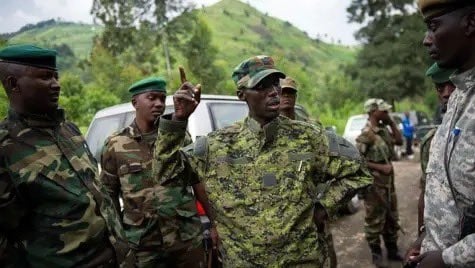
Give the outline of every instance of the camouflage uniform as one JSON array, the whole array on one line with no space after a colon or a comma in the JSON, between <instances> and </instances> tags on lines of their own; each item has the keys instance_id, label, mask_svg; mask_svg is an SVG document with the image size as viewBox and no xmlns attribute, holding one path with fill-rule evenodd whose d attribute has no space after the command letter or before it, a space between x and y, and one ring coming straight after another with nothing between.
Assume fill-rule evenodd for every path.
<instances>
[{"instance_id":1,"label":"camouflage uniform","mask_svg":"<svg viewBox=\"0 0 475 268\"><path fill-rule=\"evenodd\" d=\"M366 238L370 246L380 245L380 235L382 235L386 246L397 243L398 220L397 203L394 182L394 174L388 175L384 175L375 170L369 170L374 178L374 183L368 190L365 196L365 207L366 211L365 222L365 232ZM373 127L369 121L357 139L357 147L367 161L382 164L392 163L390 161L395 154L393 150L393 139L389 131L384 125L374 126Z\"/></svg>"},{"instance_id":2,"label":"camouflage uniform","mask_svg":"<svg viewBox=\"0 0 475 268\"><path fill-rule=\"evenodd\" d=\"M422 251L442 250L442 256L445 264L454 267L475 267L475 234L470 234L461 239L461 228L462 210L475 205L475 156L475 67L465 72L452 76L451 80L456 87L449 100L446 114L433 139L430 151L431 156L428 163L426 187L431 191L425 191L425 204L424 219L426 230L426 234L422 247ZM447 173L449 174L454 187L456 202L454 200L448 181Z\"/></svg>"},{"instance_id":3,"label":"camouflage uniform","mask_svg":"<svg viewBox=\"0 0 475 268\"><path fill-rule=\"evenodd\" d=\"M157 142L154 158L154 170L160 178L169 178L181 173L197 174L204 181L209 199L215 215L215 221L222 243L224 267L329 267L327 230L320 228L317 232L313 219L313 211L315 202L324 207L329 216L334 216L337 209L353 196L355 191L370 184L371 178L368 172L361 168L361 163L357 151L347 154L342 147L340 156L336 150L329 151L329 142L322 129L317 127L280 116L261 128L260 124L250 117L229 127L210 133L207 138L198 140L195 144L180 151L179 147L185 135L186 122L172 121L162 117L159 129L161 137Z\"/></svg>"},{"instance_id":4,"label":"camouflage uniform","mask_svg":"<svg viewBox=\"0 0 475 268\"><path fill-rule=\"evenodd\" d=\"M421 188L423 192L425 190L426 174L427 165L429 160L429 153L431 145L432 140L436 132L437 128L433 128L424 136L421 142L420 149L420 161L422 173L421 180Z\"/></svg>"},{"instance_id":5,"label":"camouflage uniform","mask_svg":"<svg viewBox=\"0 0 475 268\"><path fill-rule=\"evenodd\" d=\"M172 257L182 257L176 261L185 262L181 266L174 262L172 267L198 267L204 258L204 253L200 245L201 224L196 215L196 209L193 196L188 190L186 186L196 184L197 180L182 181L178 180L160 181L152 177L152 155L153 147L158 135L157 130L147 134L142 134L134 122L130 126L111 136L106 141L102 155L102 168L101 179L118 207L119 197L123 199L123 213L122 218L128 241L137 248L137 266L142 267L157 267L161 265L167 268L166 259ZM185 142L190 143L189 139Z\"/></svg>"},{"instance_id":6,"label":"camouflage uniform","mask_svg":"<svg viewBox=\"0 0 475 268\"><path fill-rule=\"evenodd\" d=\"M10 111L7 119L0 124L0 266L20 267L24 266L45 267L115 267L118 263L125 267L131 267L134 261L132 253L129 249L119 218L105 189L96 176L97 172L97 165L77 127L64 120L63 110L59 109L53 117L26 116ZM6 248L6 254L16 251L21 262L17 262L8 256L1 254Z\"/></svg>"}]
</instances>

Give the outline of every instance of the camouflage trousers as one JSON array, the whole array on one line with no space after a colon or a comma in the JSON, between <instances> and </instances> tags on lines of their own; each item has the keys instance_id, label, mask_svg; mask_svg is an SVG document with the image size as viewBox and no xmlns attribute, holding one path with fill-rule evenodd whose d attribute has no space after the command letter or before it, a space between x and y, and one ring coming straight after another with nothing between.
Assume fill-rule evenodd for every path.
<instances>
[{"instance_id":1,"label":"camouflage trousers","mask_svg":"<svg viewBox=\"0 0 475 268\"><path fill-rule=\"evenodd\" d=\"M366 212L364 229L366 238L370 245L380 245L380 237L382 234L385 244L397 243L399 226L398 221L399 220L397 208L397 199L395 191L394 180L390 186L391 187L383 187L373 184L368 190L365 197L365 210Z\"/></svg>"},{"instance_id":2,"label":"camouflage trousers","mask_svg":"<svg viewBox=\"0 0 475 268\"><path fill-rule=\"evenodd\" d=\"M198 268L206 267L205 262L205 253L202 247L182 247L177 249L172 249L164 251L159 249L155 251L149 250L140 250L136 252L137 268L179 268L183 267Z\"/></svg>"}]
</instances>

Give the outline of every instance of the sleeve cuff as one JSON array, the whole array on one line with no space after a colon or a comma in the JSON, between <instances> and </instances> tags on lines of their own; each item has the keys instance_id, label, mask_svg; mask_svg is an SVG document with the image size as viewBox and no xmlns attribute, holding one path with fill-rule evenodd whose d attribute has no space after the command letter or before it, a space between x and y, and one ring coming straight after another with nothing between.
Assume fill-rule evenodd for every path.
<instances>
[{"instance_id":1,"label":"sleeve cuff","mask_svg":"<svg viewBox=\"0 0 475 268\"><path fill-rule=\"evenodd\" d=\"M171 114L165 114L167 115L163 115L160 119L159 126L160 131L168 132L183 133L184 136L185 135L188 121L175 121L171 119Z\"/></svg>"}]
</instances>

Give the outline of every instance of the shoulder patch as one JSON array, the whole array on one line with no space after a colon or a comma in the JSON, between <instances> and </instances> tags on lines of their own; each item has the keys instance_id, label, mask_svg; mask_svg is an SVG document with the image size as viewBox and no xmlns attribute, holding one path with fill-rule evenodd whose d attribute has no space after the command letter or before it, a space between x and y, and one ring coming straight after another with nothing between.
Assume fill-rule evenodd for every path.
<instances>
[{"instance_id":1,"label":"shoulder patch","mask_svg":"<svg viewBox=\"0 0 475 268\"><path fill-rule=\"evenodd\" d=\"M361 156L358 150L350 142L331 131L325 131L325 133L328 139L329 143L329 147L330 155L333 156L341 156L349 158L353 160L360 160Z\"/></svg>"}]
</instances>

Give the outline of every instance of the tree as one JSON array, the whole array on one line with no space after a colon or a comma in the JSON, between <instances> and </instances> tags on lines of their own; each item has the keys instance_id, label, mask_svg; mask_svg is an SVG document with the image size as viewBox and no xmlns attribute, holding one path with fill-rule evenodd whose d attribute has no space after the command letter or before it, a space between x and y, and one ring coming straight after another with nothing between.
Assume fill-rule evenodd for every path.
<instances>
[{"instance_id":1,"label":"tree","mask_svg":"<svg viewBox=\"0 0 475 268\"><path fill-rule=\"evenodd\" d=\"M187 62L188 67L196 78L200 81L205 89L207 88L209 92L223 93L218 85L224 78L224 72L222 68L218 67L215 63L217 53L217 49L211 44L212 38L212 34L208 26L204 20L200 18L197 18L191 37L184 45L182 50Z\"/></svg>"},{"instance_id":2,"label":"tree","mask_svg":"<svg viewBox=\"0 0 475 268\"><path fill-rule=\"evenodd\" d=\"M142 49L134 51L145 53L150 47L161 43L165 38L168 43L177 41L176 36L183 32L189 25L186 19L182 21L171 20L175 17L190 10L192 6L188 4L183 0L141 0L137 1L125 0L94 0L91 14L105 26L104 31L100 38L100 43L115 56L140 43Z\"/></svg>"},{"instance_id":3,"label":"tree","mask_svg":"<svg viewBox=\"0 0 475 268\"><path fill-rule=\"evenodd\" d=\"M424 73L430 63L422 44L422 40L425 27L422 19L416 11L414 0L353 0L347 10L349 14L350 22L367 23L356 33L355 37L363 43L363 47L359 53L355 64L347 68L347 73L357 81L357 87L369 97L381 97L394 101L405 97L422 96L427 89Z\"/></svg>"}]
</instances>

